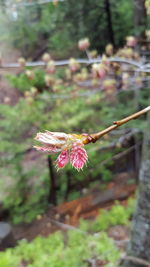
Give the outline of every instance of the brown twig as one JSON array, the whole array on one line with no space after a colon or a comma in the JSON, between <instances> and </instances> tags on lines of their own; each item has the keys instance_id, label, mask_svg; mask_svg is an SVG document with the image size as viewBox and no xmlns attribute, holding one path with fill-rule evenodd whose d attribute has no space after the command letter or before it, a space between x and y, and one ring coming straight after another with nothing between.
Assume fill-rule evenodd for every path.
<instances>
[{"instance_id":1,"label":"brown twig","mask_svg":"<svg viewBox=\"0 0 150 267\"><path fill-rule=\"evenodd\" d=\"M107 134L115 129L131 120L135 119L144 114L148 112L149 110L150 112L150 106L149 106L144 109L125 118L121 120L115 121L112 123L114 124L105 129L101 131L100 132L85 136L85 138L83 142L85 144L92 143L90 142L94 143L98 140L103 136Z\"/></svg>"},{"instance_id":2,"label":"brown twig","mask_svg":"<svg viewBox=\"0 0 150 267\"><path fill-rule=\"evenodd\" d=\"M115 267L119 267L122 262L124 262L126 259L126 261L130 261L135 263L140 264L144 267L144 266L149 267L150 267L150 263L147 261L143 259L132 256L128 256L124 255L126 256L122 256L119 260L115 266Z\"/></svg>"},{"instance_id":3,"label":"brown twig","mask_svg":"<svg viewBox=\"0 0 150 267\"><path fill-rule=\"evenodd\" d=\"M49 221L53 224L59 227L64 230L75 230L84 234L89 234L87 232L83 231L76 227L65 223L63 223L59 221L49 218Z\"/></svg>"}]
</instances>

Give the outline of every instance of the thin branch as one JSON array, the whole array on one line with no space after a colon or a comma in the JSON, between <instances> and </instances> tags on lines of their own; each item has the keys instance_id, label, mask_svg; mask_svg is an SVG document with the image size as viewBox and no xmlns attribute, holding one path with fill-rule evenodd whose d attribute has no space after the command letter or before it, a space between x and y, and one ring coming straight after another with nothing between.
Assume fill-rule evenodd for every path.
<instances>
[{"instance_id":1,"label":"thin branch","mask_svg":"<svg viewBox=\"0 0 150 267\"><path fill-rule=\"evenodd\" d=\"M89 51L86 49L85 51L88 59L90 63L92 61L92 57L90 55Z\"/></svg>"},{"instance_id":2,"label":"thin branch","mask_svg":"<svg viewBox=\"0 0 150 267\"><path fill-rule=\"evenodd\" d=\"M89 151L90 152L94 151L98 151L100 152L112 149L117 148L118 144L123 148L126 148L128 143L131 138L134 138L137 134L142 133L143 133L142 131L138 129L134 129L129 132L128 129L122 129L119 131L120 130L116 131L115 130L111 133L109 134L114 135L116 136L121 134L121 138L120 136L118 139L111 143L107 145L101 146L100 148L96 146L97 147L91 147Z\"/></svg>"},{"instance_id":3,"label":"thin branch","mask_svg":"<svg viewBox=\"0 0 150 267\"><path fill-rule=\"evenodd\" d=\"M80 230L80 229L68 224L60 222L56 220L49 218L49 221L59 227L64 230L75 230L84 234L89 234L87 232Z\"/></svg>"},{"instance_id":4,"label":"thin branch","mask_svg":"<svg viewBox=\"0 0 150 267\"><path fill-rule=\"evenodd\" d=\"M150 112L150 106L148 106L148 107L142 110L127 117L123 119L118 121L114 121L113 125L112 125L105 129L97 133L91 134L92 135L87 135L87 138L86 135L83 143L85 144L92 143L90 142L94 143L98 140L103 136L107 134L115 129L131 120L135 119L144 114L148 112L149 110Z\"/></svg>"},{"instance_id":5,"label":"thin branch","mask_svg":"<svg viewBox=\"0 0 150 267\"><path fill-rule=\"evenodd\" d=\"M135 263L140 264L144 267L144 266L149 267L150 267L150 263L147 261L143 259L137 257L131 256L122 256L120 260L119 258L119 260L115 266L115 267L119 267L122 262L124 262L126 259L126 261L130 261Z\"/></svg>"}]
</instances>

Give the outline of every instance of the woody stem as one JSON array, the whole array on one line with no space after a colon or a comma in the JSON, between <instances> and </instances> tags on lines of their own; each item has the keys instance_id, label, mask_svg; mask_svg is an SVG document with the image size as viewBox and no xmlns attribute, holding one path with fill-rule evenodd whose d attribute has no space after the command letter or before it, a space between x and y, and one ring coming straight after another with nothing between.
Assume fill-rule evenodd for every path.
<instances>
[{"instance_id":1,"label":"woody stem","mask_svg":"<svg viewBox=\"0 0 150 267\"><path fill-rule=\"evenodd\" d=\"M150 111L150 106L149 106L144 109L125 118L121 120L115 121L112 123L114 124L105 129L97 133L91 134L89 139L88 135L84 142L84 144L89 144L87 143L95 142L101 138L103 136L115 129L131 120L135 119L149 111Z\"/></svg>"}]
</instances>

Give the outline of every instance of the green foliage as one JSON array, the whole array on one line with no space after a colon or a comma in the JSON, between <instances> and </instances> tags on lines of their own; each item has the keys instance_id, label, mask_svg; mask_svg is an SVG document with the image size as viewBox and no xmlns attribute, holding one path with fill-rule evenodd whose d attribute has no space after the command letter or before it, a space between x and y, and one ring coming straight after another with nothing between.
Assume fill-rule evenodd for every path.
<instances>
[{"instance_id":1,"label":"green foliage","mask_svg":"<svg viewBox=\"0 0 150 267\"><path fill-rule=\"evenodd\" d=\"M101 214L97 217L93 223L84 220L80 220L80 230L71 230L65 233L61 232L56 232L46 238L40 237L35 238L32 242L28 243L24 240L20 241L17 247L12 249L8 249L4 252L0 252L0 267L7 267L12 266L12 261L14 267L18 267L21 262L26 262L27 266L38 267L44 267L49 266L49 262L52 267L70 266L74 267L79 266L88 266L88 259L94 258L108 262L104 266L108 267L115 263L120 256L119 250L115 247L113 240L109 238L103 230L107 230L111 226L120 224L125 225L129 223L129 220L134 211L135 205L135 201L133 198L129 198L127 207L122 206L121 204L117 203L113 206L111 210L101 212ZM89 234L88 231L93 232L97 232L101 231L100 234Z\"/></svg>"},{"instance_id":2,"label":"green foliage","mask_svg":"<svg viewBox=\"0 0 150 267\"><path fill-rule=\"evenodd\" d=\"M7 75L7 78L12 86L16 88L22 92L28 91L30 90L32 86L37 87L39 91L43 91L44 87L45 87L44 74L45 73L42 69L38 69L34 71L34 78L31 80L29 79L25 73L22 73L18 75L20 76L11 75Z\"/></svg>"},{"instance_id":3,"label":"green foliage","mask_svg":"<svg viewBox=\"0 0 150 267\"><path fill-rule=\"evenodd\" d=\"M106 210L102 210L100 214L93 223L91 227L92 231L100 231L107 230L110 226L119 225L127 225L132 214L133 214L135 206L135 202L133 199L129 199L127 208L118 203L112 207L112 209L108 211Z\"/></svg>"},{"instance_id":4,"label":"green foliage","mask_svg":"<svg viewBox=\"0 0 150 267\"><path fill-rule=\"evenodd\" d=\"M111 5L112 11L112 21L115 38L116 45L118 46L122 45L126 36L134 35L133 23L132 23L134 15L134 5L133 1L128 0L126 1L123 0L117 1L114 0L110 2L113 4Z\"/></svg>"},{"instance_id":5,"label":"green foliage","mask_svg":"<svg viewBox=\"0 0 150 267\"><path fill-rule=\"evenodd\" d=\"M2 163L1 172L5 178L5 184L1 179L1 185L0 189L1 195L1 202L3 203L4 207L10 210L10 215L14 222L17 223L23 221L29 222L38 214L43 212L46 206L48 192L50 185L47 164L45 155L39 158L39 163L35 162L29 169L28 162L25 166L26 155L28 155L28 151L33 145L33 137L36 133L38 131L46 129L60 130L68 132L81 131L88 131L88 126L86 123L90 117L94 116L94 112L93 108L96 96L91 98L91 104L87 104L81 99L70 100L58 103L51 99L51 93L45 93L34 100L32 105L28 104L25 99L22 98L13 108L7 105L0 105L0 112L3 118L1 121L1 128L0 137L2 141L0 145L0 151L2 152L1 163ZM67 180L67 168L66 171L59 174L59 190L57 194L59 202L64 200L64 195L66 191ZM71 170L71 180L74 180L73 175L76 175L77 180L84 180L88 174L88 169L87 169L77 175L68 165L68 170ZM62 119L62 118L66 118L66 125ZM91 128L94 126L91 118ZM75 198L75 191L71 198ZM99 158L96 157L98 165L99 163ZM96 170L95 177L99 174ZM84 123L86 129L82 128ZM89 110L86 113L85 110ZM94 160L95 155L93 155Z\"/></svg>"},{"instance_id":6,"label":"green foliage","mask_svg":"<svg viewBox=\"0 0 150 267\"><path fill-rule=\"evenodd\" d=\"M109 227L117 225L127 225L129 224L129 220L133 214L135 209L135 199L129 197L127 206L125 207L122 205L118 203L117 203L109 210L101 210L99 215L98 215L94 221L95 222L90 222L86 220L81 219L80 222L79 227L82 231L91 232L95 232L104 231L108 230Z\"/></svg>"},{"instance_id":7,"label":"green foliage","mask_svg":"<svg viewBox=\"0 0 150 267\"><path fill-rule=\"evenodd\" d=\"M48 185L48 172L47 168L42 170L42 165L37 166L33 166L27 169L26 166L21 165L20 159L16 159L11 161L11 163L7 161L7 167L0 168L1 173L0 188L0 202L3 203L3 207L8 210L13 223L17 224L23 221L26 222L30 222L39 214L43 213L43 212L47 206ZM38 175L38 180L37 178Z\"/></svg>"},{"instance_id":8,"label":"green foliage","mask_svg":"<svg viewBox=\"0 0 150 267\"><path fill-rule=\"evenodd\" d=\"M101 1L97 0L93 1L88 0L84 0L77 2L71 0L66 2L60 3L55 7L51 2L44 5L35 5L29 8L21 8L17 9L18 13L18 18L14 21L12 14L11 9L6 11L5 9L0 11L0 23L2 26L0 30L1 40L4 42L8 42L21 51L22 54L27 57L32 56L34 52L41 50L41 44L43 50L50 49L53 54L60 57L65 58L72 54L72 51L75 50L77 41L86 36L90 38L92 44L94 44L94 48L102 51L107 43L111 43L111 34L109 29L105 1ZM127 0L126 1L122 0L118 1L112 0L110 2L110 7L112 18L112 25L114 36L116 46L121 46L125 37L128 35L133 35L133 33L137 33L139 29L133 29L134 9L133 1Z\"/></svg>"},{"instance_id":9,"label":"green foliage","mask_svg":"<svg viewBox=\"0 0 150 267\"><path fill-rule=\"evenodd\" d=\"M86 235L83 233L76 231L70 231L63 236L63 233L57 232L51 235L47 238L38 237L31 242L30 244L25 241L21 241L17 247L13 249L8 249L4 252L0 252L0 267L11 267L13 262L13 267L18 267L21 262L26 262L28 267L45 267L50 265L52 267L59 267L66 266L64 267L88 266L88 262L87 260L94 257L103 260L113 263L115 263L119 257L119 251L115 246L113 241L108 237L106 233L102 233L98 236ZM109 264L104 265L109 267Z\"/></svg>"}]
</instances>

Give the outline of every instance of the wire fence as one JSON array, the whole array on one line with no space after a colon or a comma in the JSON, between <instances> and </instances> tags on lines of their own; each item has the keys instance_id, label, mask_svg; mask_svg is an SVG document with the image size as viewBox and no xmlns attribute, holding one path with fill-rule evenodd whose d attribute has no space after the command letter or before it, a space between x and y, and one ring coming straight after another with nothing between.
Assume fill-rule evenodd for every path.
<instances>
[{"instance_id":1,"label":"wire fence","mask_svg":"<svg viewBox=\"0 0 150 267\"><path fill-rule=\"evenodd\" d=\"M132 60L128 60L123 58L117 57L112 58L108 59L110 63L111 62L117 62L123 64L128 64L133 66L137 68L134 69L135 72L141 72L150 73L150 65L149 63L145 63L143 59L141 62L140 62ZM100 57L93 59L86 59L80 58L75 60L79 63L82 64L90 65L96 63L100 63L102 62L102 58ZM46 66L47 64L43 61L38 61L34 62L27 62L25 63L25 67L35 67ZM20 64L18 63L1 63L0 66L0 68L19 68L20 66ZM66 60L62 60L54 61L55 66L62 66L69 65L69 61L70 62L67 58Z\"/></svg>"},{"instance_id":2,"label":"wire fence","mask_svg":"<svg viewBox=\"0 0 150 267\"><path fill-rule=\"evenodd\" d=\"M38 1L34 2L36 1L30 2L24 2L16 3L12 4L13 9L14 8L21 7L27 7L39 5L51 3L55 4L55 3L59 2L63 2L66 0L55 0L57 1L53 0L40 0Z\"/></svg>"}]
</instances>

